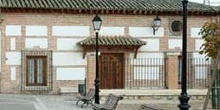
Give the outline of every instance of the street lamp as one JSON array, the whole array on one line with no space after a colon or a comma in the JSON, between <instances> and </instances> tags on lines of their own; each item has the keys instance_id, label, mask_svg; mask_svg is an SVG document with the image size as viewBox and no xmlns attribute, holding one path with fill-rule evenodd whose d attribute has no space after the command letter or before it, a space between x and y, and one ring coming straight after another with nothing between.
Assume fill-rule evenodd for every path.
<instances>
[{"instance_id":1,"label":"street lamp","mask_svg":"<svg viewBox=\"0 0 220 110\"><path fill-rule=\"evenodd\" d=\"M158 19L158 15L153 21L152 27L153 29L153 35L155 35L155 31L158 30L159 26L160 28L161 23L161 19L159 17Z\"/></svg>"},{"instance_id":2,"label":"street lamp","mask_svg":"<svg viewBox=\"0 0 220 110\"><path fill-rule=\"evenodd\" d=\"M187 82L186 84L187 80L187 6L188 0L184 0L182 1L183 9L183 14L182 12L183 20L183 26L182 41L182 73L181 78L182 76L181 81L181 93L179 97L180 104L177 106L181 109L179 110L188 110L190 108L190 104L189 106L188 102L190 98L187 93Z\"/></svg>"},{"instance_id":3,"label":"street lamp","mask_svg":"<svg viewBox=\"0 0 220 110\"><path fill-rule=\"evenodd\" d=\"M102 22L101 18L96 14L96 15L93 19L92 21L94 30L95 30L96 38L96 71L95 69L96 73L95 80L94 79L95 85L94 83L95 87L95 103L97 104L101 103L99 101L99 81L100 83L99 78L99 69L98 54L98 31L100 30Z\"/></svg>"}]
</instances>

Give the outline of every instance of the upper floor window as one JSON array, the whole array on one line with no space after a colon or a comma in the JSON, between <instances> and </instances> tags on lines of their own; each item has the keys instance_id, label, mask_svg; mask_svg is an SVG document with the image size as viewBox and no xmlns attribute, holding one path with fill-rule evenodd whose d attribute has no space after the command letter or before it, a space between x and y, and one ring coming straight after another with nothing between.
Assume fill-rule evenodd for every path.
<instances>
[{"instance_id":1,"label":"upper floor window","mask_svg":"<svg viewBox=\"0 0 220 110\"><path fill-rule=\"evenodd\" d=\"M182 22L179 20L174 20L170 22L170 31L171 35L173 35L177 36L181 35L182 29Z\"/></svg>"}]
</instances>

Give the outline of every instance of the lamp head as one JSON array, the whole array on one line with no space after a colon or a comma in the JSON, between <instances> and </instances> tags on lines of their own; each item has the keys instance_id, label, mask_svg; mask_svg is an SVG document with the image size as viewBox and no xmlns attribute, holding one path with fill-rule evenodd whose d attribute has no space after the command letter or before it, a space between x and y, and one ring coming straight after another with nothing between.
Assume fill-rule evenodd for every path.
<instances>
[{"instance_id":1,"label":"lamp head","mask_svg":"<svg viewBox=\"0 0 220 110\"><path fill-rule=\"evenodd\" d=\"M101 27L102 21L100 17L96 14L96 15L93 19L92 21L94 30L97 31L99 31Z\"/></svg>"},{"instance_id":2,"label":"lamp head","mask_svg":"<svg viewBox=\"0 0 220 110\"><path fill-rule=\"evenodd\" d=\"M161 23L161 19L159 17L158 19L158 15L153 21L153 26L152 27L156 30L160 27Z\"/></svg>"}]
</instances>

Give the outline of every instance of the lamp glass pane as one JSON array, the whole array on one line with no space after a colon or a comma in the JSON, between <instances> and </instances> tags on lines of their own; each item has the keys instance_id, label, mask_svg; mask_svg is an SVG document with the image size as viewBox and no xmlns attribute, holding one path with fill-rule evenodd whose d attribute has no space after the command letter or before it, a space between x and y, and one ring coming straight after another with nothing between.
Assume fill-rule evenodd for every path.
<instances>
[{"instance_id":1,"label":"lamp glass pane","mask_svg":"<svg viewBox=\"0 0 220 110\"><path fill-rule=\"evenodd\" d=\"M154 26L156 27L160 27L161 21L162 20L156 19L154 21Z\"/></svg>"},{"instance_id":2,"label":"lamp glass pane","mask_svg":"<svg viewBox=\"0 0 220 110\"><path fill-rule=\"evenodd\" d=\"M101 25L101 21L95 21L93 22L94 30L100 30Z\"/></svg>"}]
</instances>

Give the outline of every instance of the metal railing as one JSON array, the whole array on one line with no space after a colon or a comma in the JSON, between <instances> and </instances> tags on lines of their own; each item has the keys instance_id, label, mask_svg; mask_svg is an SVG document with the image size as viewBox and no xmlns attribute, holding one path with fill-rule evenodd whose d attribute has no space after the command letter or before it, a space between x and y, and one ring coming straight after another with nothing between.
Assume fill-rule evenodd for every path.
<instances>
[{"instance_id":1,"label":"metal railing","mask_svg":"<svg viewBox=\"0 0 220 110\"><path fill-rule=\"evenodd\" d=\"M165 74L166 76L165 61L167 61L163 58L142 58L132 59L132 58L126 60L126 66L125 85L127 86L124 86L131 89L135 89L148 88L150 89L155 88L165 88Z\"/></svg>"},{"instance_id":2,"label":"metal railing","mask_svg":"<svg viewBox=\"0 0 220 110\"><path fill-rule=\"evenodd\" d=\"M211 60L207 60L206 58L187 58L187 87L192 89L199 88L207 88L209 83L211 72ZM181 87L181 76L180 78L181 74L181 57L179 60L179 68L178 79L179 87Z\"/></svg>"},{"instance_id":3,"label":"metal railing","mask_svg":"<svg viewBox=\"0 0 220 110\"><path fill-rule=\"evenodd\" d=\"M52 90L53 86L53 82L52 65L52 51L48 50L22 50L22 54L21 59L22 63L21 70L21 90L22 92L37 93L35 94L47 93ZM43 58L45 57L44 61L40 62L41 60L37 59L39 60L34 59L34 60L32 59L36 57L37 58ZM28 62L28 58L31 57L32 64L34 64L35 65L30 65L31 62ZM36 71L40 71L41 72L36 72ZM35 69L37 68L38 70ZM37 65L39 66L36 66ZM44 73L41 73L42 72Z\"/></svg>"},{"instance_id":4,"label":"metal railing","mask_svg":"<svg viewBox=\"0 0 220 110\"><path fill-rule=\"evenodd\" d=\"M151 89L158 88L166 88L166 78L167 72L166 74L167 66L167 59L165 58L140 58L134 59L130 58L132 59L126 59L125 69L125 86L126 88L135 89L147 88ZM207 88L210 80L211 70L211 60L208 60L202 57L203 58L188 58L187 65L187 87L192 89L199 88ZM181 58L179 59L178 74L178 80L179 88L181 87L181 62Z\"/></svg>"}]
</instances>

